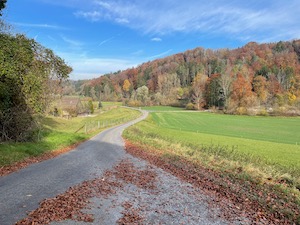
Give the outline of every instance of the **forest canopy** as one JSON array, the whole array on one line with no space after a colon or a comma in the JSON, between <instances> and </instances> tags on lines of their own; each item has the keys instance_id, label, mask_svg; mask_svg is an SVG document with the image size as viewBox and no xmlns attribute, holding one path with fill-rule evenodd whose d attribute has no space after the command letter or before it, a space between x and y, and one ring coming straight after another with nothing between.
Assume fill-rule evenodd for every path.
<instances>
[{"instance_id":1,"label":"forest canopy","mask_svg":"<svg viewBox=\"0 0 300 225\"><path fill-rule=\"evenodd\" d=\"M77 91L81 94L95 99L123 101L130 105L179 105L184 106L192 104L194 109L218 107L229 113L235 113L240 110L245 111L255 108L265 109L278 108L286 106L300 108L300 40L293 41L264 44L251 42L243 47L231 50L227 49L212 50L210 49L198 48L164 58L144 63L137 67L105 75L95 79L83 82ZM137 95L137 90L144 86L148 88L149 94L142 102Z\"/></svg>"}]
</instances>

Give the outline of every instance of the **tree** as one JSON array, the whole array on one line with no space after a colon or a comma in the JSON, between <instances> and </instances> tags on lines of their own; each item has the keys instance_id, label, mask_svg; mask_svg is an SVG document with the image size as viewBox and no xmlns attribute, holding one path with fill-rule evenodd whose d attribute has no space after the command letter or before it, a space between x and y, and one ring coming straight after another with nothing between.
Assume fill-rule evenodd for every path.
<instances>
[{"instance_id":1,"label":"tree","mask_svg":"<svg viewBox=\"0 0 300 225\"><path fill-rule=\"evenodd\" d=\"M130 81L127 79L125 79L123 83L123 87L122 85L124 91L127 92L129 92L131 85Z\"/></svg>"},{"instance_id":2,"label":"tree","mask_svg":"<svg viewBox=\"0 0 300 225\"><path fill-rule=\"evenodd\" d=\"M199 73L194 79L192 86L192 98L195 105L198 110L202 107L203 107L205 100L204 96L205 90L205 85L208 78L207 76L201 73Z\"/></svg>"},{"instance_id":3,"label":"tree","mask_svg":"<svg viewBox=\"0 0 300 225\"><path fill-rule=\"evenodd\" d=\"M221 74L218 80L218 84L220 85L222 98L224 102L225 110L228 106L228 102L231 92L231 86L233 78L232 77L232 67L231 65L227 65L226 71L222 73Z\"/></svg>"},{"instance_id":4,"label":"tree","mask_svg":"<svg viewBox=\"0 0 300 225\"><path fill-rule=\"evenodd\" d=\"M89 100L88 103L88 107L89 113L93 114L94 112L94 108L92 100Z\"/></svg>"},{"instance_id":5,"label":"tree","mask_svg":"<svg viewBox=\"0 0 300 225\"><path fill-rule=\"evenodd\" d=\"M129 80L127 79L125 79L123 83L123 87L122 85L123 91L125 92L125 96L126 98L130 90L131 86L131 84Z\"/></svg>"},{"instance_id":6,"label":"tree","mask_svg":"<svg viewBox=\"0 0 300 225\"><path fill-rule=\"evenodd\" d=\"M0 0L0 16L2 16L2 11L1 13L2 9L3 9L7 6L6 5L7 0Z\"/></svg>"},{"instance_id":7,"label":"tree","mask_svg":"<svg viewBox=\"0 0 300 225\"><path fill-rule=\"evenodd\" d=\"M219 106L224 106L223 104L222 97L220 94L221 87L220 87L218 79L219 79L220 75L221 74L214 74L210 77L208 78L205 89L205 93L206 103L208 106L209 107L216 106L221 107Z\"/></svg>"},{"instance_id":8,"label":"tree","mask_svg":"<svg viewBox=\"0 0 300 225\"><path fill-rule=\"evenodd\" d=\"M34 140L38 131L38 123L35 114L42 114L46 111L50 101L51 101L62 81L68 77L68 73L73 70L64 63L62 59L57 56L50 50L43 47L33 40L27 38L23 35L18 35L14 36L0 32L0 110L0 141L21 141Z\"/></svg>"},{"instance_id":9,"label":"tree","mask_svg":"<svg viewBox=\"0 0 300 225\"><path fill-rule=\"evenodd\" d=\"M96 92L94 87L91 87L90 92L90 96L91 96L93 100L97 100Z\"/></svg>"},{"instance_id":10,"label":"tree","mask_svg":"<svg viewBox=\"0 0 300 225\"><path fill-rule=\"evenodd\" d=\"M239 74L238 74L236 79L234 81L232 87L233 85L232 95L232 99L237 103L239 107L244 107L248 105L249 96L250 98L252 95L252 88L250 82L247 81L243 75Z\"/></svg>"},{"instance_id":11,"label":"tree","mask_svg":"<svg viewBox=\"0 0 300 225\"><path fill-rule=\"evenodd\" d=\"M149 91L148 87L144 86L141 87L140 87L136 90L137 96L137 100L141 101L144 105L146 104L149 99Z\"/></svg>"},{"instance_id":12,"label":"tree","mask_svg":"<svg viewBox=\"0 0 300 225\"><path fill-rule=\"evenodd\" d=\"M265 77L263 76L256 76L253 80L253 87L254 91L257 95L258 98L261 103L265 103L267 100L268 95L267 86L267 81Z\"/></svg>"}]
</instances>

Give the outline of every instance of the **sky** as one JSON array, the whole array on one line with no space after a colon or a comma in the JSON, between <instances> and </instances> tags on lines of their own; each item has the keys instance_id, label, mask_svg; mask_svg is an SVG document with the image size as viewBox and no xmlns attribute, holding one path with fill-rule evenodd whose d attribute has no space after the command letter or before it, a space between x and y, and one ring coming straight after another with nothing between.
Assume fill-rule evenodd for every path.
<instances>
[{"instance_id":1,"label":"sky","mask_svg":"<svg viewBox=\"0 0 300 225\"><path fill-rule=\"evenodd\" d=\"M241 47L247 43L253 41L260 43L281 41L287 41L300 38L300 0L294 0L199 0L82 0L8 0L7 6L4 12L4 18L13 28L14 32L26 34L29 38L33 38L44 46L51 49L74 69L69 78L76 80L81 79L91 79L104 74L137 66L145 62L199 47L215 49Z\"/></svg>"}]
</instances>

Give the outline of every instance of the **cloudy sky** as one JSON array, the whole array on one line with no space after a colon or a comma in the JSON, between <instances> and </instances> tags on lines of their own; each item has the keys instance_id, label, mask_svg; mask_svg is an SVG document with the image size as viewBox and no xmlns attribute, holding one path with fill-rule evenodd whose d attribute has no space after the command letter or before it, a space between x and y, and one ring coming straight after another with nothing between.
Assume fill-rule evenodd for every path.
<instances>
[{"instance_id":1,"label":"cloudy sky","mask_svg":"<svg viewBox=\"0 0 300 225\"><path fill-rule=\"evenodd\" d=\"M270 42L300 39L300 0L249 0L245 1L239 0L155 0L22 0L8 0L7 6L4 17L14 27L15 31L23 33L39 42L46 47L51 48L55 53L63 58L74 70L70 79L88 79L99 76L105 73L113 72L135 66L148 61L198 47L217 49L222 48L233 48L240 47L250 41L263 42Z\"/></svg>"}]
</instances>

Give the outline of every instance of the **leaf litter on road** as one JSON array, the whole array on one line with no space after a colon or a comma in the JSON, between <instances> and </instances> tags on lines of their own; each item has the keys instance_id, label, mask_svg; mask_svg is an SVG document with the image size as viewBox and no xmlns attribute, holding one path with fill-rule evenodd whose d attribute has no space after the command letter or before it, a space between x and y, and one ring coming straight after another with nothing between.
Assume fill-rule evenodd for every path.
<instances>
[{"instance_id":1,"label":"leaf litter on road","mask_svg":"<svg viewBox=\"0 0 300 225\"><path fill-rule=\"evenodd\" d=\"M82 221L83 224L156 224L249 224L247 218L233 218L229 221L221 217L221 212L218 208L210 206L210 202L216 201L212 198L207 196L199 189L194 187L188 183L180 181L180 180L168 173L143 161L128 155L128 157L120 162L111 170L105 172L102 177L84 182L74 187L69 188L66 192L51 199L47 199L40 203L40 207L28 214L28 217L18 222L17 225L26 224L73 224L73 221Z\"/></svg>"}]
</instances>

